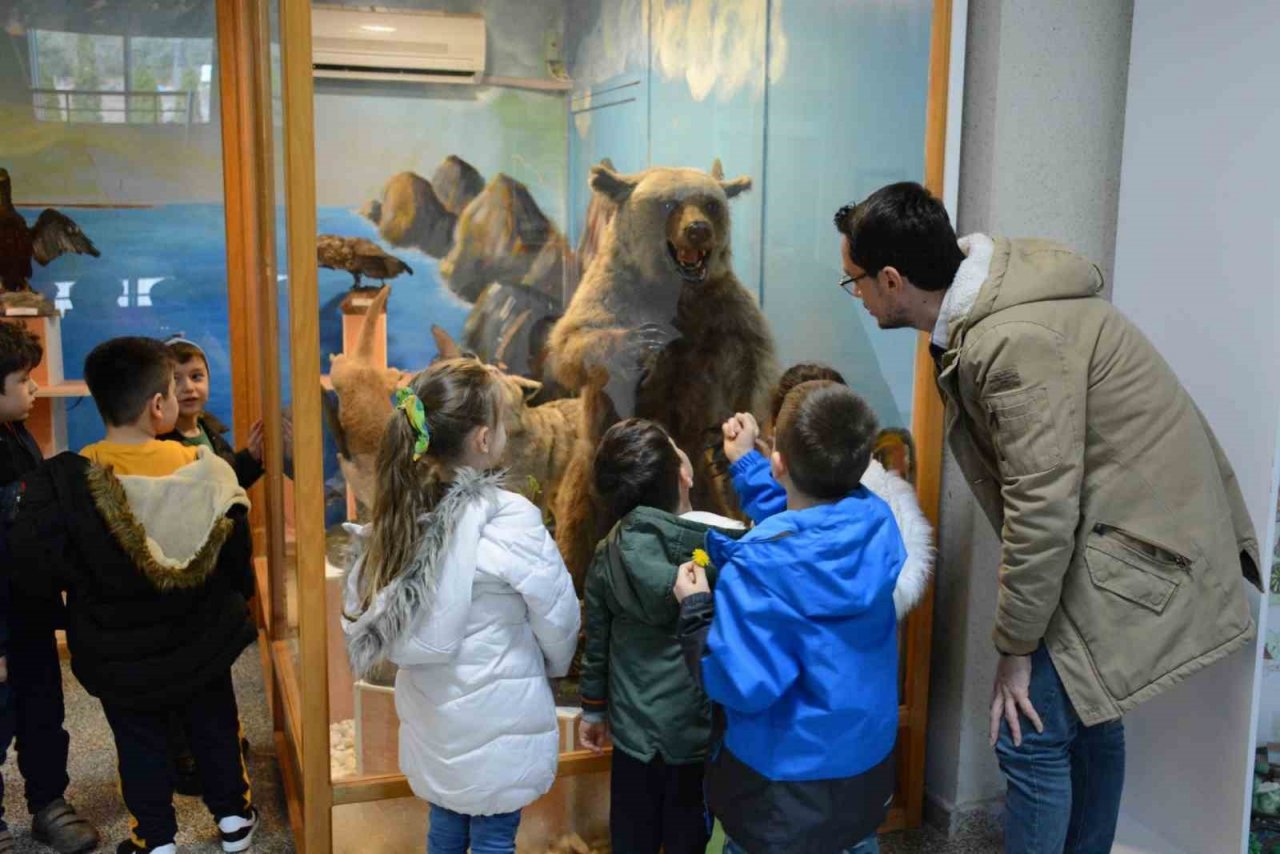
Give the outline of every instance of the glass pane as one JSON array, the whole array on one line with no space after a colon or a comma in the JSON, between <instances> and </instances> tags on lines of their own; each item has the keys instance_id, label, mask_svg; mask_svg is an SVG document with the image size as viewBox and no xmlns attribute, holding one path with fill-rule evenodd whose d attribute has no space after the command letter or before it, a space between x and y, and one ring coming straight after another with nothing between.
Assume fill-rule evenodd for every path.
<instances>
[{"instance_id":1,"label":"glass pane","mask_svg":"<svg viewBox=\"0 0 1280 854\"><path fill-rule=\"evenodd\" d=\"M325 479L334 485L326 505L329 555L331 764L335 778L398 772L398 726L393 701L394 666L384 665L360 681L352 675L341 640L341 575L351 560L344 520L368 520L374 462L392 402L386 366L413 373L428 366L445 338L516 375L550 382L540 345L562 307L567 272L574 260L567 237L568 132L564 92L490 86L339 81L316 78L315 106L319 234L332 238L329 258L322 242L319 282L321 353L345 355L333 363L325 451ZM486 73L525 77L545 76L545 64L530 59L549 39L562 37L563 4L554 1L477 3L491 28L502 27L512 40L495 50ZM381 281L379 271L343 261L341 250L358 248L405 266L386 279L391 289L383 316L371 303ZM541 469L521 468L513 455L510 487L544 504L552 484ZM556 702L576 704L576 687L570 686ZM515 14L522 23L514 28L504 17ZM443 337L425 334L435 325Z\"/></svg>"},{"instance_id":2,"label":"glass pane","mask_svg":"<svg viewBox=\"0 0 1280 854\"><path fill-rule=\"evenodd\" d=\"M58 4L19 4L10 10L0 52L0 106L5 116L5 132L0 133L0 162L11 176L15 206L31 227L49 206L74 222L90 243L62 253L45 265L33 263L30 285L60 312L60 352L45 360L53 382L80 380L84 356L101 341L124 334L165 338L179 332L203 349L211 372L206 410L226 424L232 421L232 395L228 333L226 244L221 155L221 132L216 91L207 90L207 123L187 132L125 126L126 44L178 32L185 43L213 45L216 25L214 0L184 4L183 15L135 15L103 10L91 0ZM77 449L103 436L103 424L90 400L74 396L40 401L40 424L51 428L45 450ZM90 17L95 25L92 33L74 31ZM207 48L201 60L212 69L214 54ZM229 436L241 448L247 437Z\"/></svg>"},{"instance_id":3,"label":"glass pane","mask_svg":"<svg viewBox=\"0 0 1280 854\"><path fill-rule=\"evenodd\" d=\"M284 144L284 111L282 97L282 74L278 1L269 4L269 58L270 73L273 181L275 203L276 319L277 336L274 342L285 453L280 463L284 480L281 566L273 576L274 618L274 636L277 644L283 644L291 659L292 666L283 669L295 682L286 688L301 700L296 678L299 671L298 648L298 581L296 557L295 506L293 487L293 462L291 454L292 416L292 371L290 290ZM297 726L299 722L291 719L289 724Z\"/></svg>"}]
</instances>

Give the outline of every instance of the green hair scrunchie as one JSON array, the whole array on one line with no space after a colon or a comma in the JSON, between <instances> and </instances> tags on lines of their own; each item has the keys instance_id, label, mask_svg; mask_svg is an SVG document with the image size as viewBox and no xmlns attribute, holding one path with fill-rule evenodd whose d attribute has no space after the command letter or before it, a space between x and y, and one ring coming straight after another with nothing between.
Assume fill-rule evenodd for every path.
<instances>
[{"instance_id":1,"label":"green hair scrunchie","mask_svg":"<svg viewBox=\"0 0 1280 854\"><path fill-rule=\"evenodd\" d=\"M404 412L415 433L415 439L413 459L415 463L426 453L429 447L431 435L426 419L425 409L420 398L410 388L399 388L395 395L397 409Z\"/></svg>"}]
</instances>

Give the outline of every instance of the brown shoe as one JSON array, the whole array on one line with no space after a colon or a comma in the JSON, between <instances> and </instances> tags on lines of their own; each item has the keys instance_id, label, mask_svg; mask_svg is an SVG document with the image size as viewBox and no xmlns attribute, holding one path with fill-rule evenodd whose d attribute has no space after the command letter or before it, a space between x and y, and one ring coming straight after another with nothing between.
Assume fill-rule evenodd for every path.
<instances>
[{"instance_id":1,"label":"brown shoe","mask_svg":"<svg viewBox=\"0 0 1280 854\"><path fill-rule=\"evenodd\" d=\"M100 840L98 832L88 821L77 814L74 808L62 798L58 798L35 814L32 823L32 835L35 840L53 848L61 854L82 854L98 847Z\"/></svg>"}]
</instances>

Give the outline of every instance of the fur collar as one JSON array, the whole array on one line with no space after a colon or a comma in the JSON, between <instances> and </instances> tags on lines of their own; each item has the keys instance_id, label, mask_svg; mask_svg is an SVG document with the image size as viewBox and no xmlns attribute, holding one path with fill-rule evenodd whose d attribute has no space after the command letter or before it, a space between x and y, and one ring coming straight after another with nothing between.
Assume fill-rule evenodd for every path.
<instances>
[{"instance_id":1,"label":"fur collar","mask_svg":"<svg viewBox=\"0 0 1280 854\"><path fill-rule=\"evenodd\" d=\"M473 505L482 502L493 512L497 506L498 492L503 486L505 472L487 473L464 468L456 476L453 484L435 509L420 519L420 536L413 559L375 598L371 606L364 613L343 618L350 624L346 631L348 652L354 672L362 678L387 656L393 647L408 637L417 618L431 611L440 581L439 569L450 547L451 536L466 510ZM345 584L348 613L353 613L358 604L356 592L365 549L363 543L371 533L372 525L352 526L346 527L360 544Z\"/></svg>"},{"instance_id":2,"label":"fur collar","mask_svg":"<svg viewBox=\"0 0 1280 854\"><path fill-rule=\"evenodd\" d=\"M248 499L229 466L207 448L200 447L196 461L165 477L117 476L107 467L90 464L86 475L89 491L98 512L113 537L152 584L160 591L197 587L205 583L216 567L218 556L235 524L226 515L235 506L249 507Z\"/></svg>"},{"instance_id":3,"label":"fur collar","mask_svg":"<svg viewBox=\"0 0 1280 854\"><path fill-rule=\"evenodd\" d=\"M950 348L950 337L956 326L963 322L976 302L982 287L988 277L994 249L994 241L984 234L976 233L962 238L957 242L966 256L944 298L932 336L932 344L945 350Z\"/></svg>"}]
</instances>

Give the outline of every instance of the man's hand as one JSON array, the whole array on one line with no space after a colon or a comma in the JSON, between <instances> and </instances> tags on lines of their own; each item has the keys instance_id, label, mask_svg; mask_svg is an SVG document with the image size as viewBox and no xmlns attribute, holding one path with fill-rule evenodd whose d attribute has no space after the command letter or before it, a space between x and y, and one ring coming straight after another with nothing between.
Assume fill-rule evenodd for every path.
<instances>
[{"instance_id":1,"label":"man's hand","mask_svg":"<svg viewBox=\"0 0 1280 854\"><path fill-rule=\"evenodd\" d=\"M1021 746L1022 736L1019 714L1025 715L1039 734L1044 731L1043 725L1029 698L1029 691L1032 669L1031 656L1017 656L1001 655L996 673L990 717L990 744L993 748L998 740L1001 718L1007 721L1015 747Z\"/></svg>"},{"instance_id":2,"label":"man's hand","mask_svg":"<svg viewBox=\"0 0 1280 854\"><path fill-rule=\"evenodd\" d=\"M705 570L693 561L689 561L679 567L673 591L678 602L683 602L685 598L696 593L711 593Z\"/></svg>"},{"instance_id":3,"label":"man's hand","mask_svg":"<svg viewBox=\"0 0 1280 854\"><path fill-rule=\"evenodd\" d=\"M749 413L738 413L723 423L722 432L724 439L724 452L730 464L734 464L752 450L757 448L760 430L755 418Z\"/></svg>"},{"instance_id":4,"label":"man's hand","mask_svg":"<svg viewBox=\"0 0 1280 854\"><path fill-rule=\"evenodd\" d=\"M608 725L606 721L601 721L597 723L589 723L582 720L579 725L579 740L581 745L597 755L602 754L605 747L608 731Z\"/></svg>"},{"instance_id":5,"label":"man's hand","mask_svg":"<svg viewBox=\"0 0 1280 854\"><path fill-rule=\"evenodd\" d=\"M7 683L8 674L7 673L7 656L0 656L0 683Z\"/></svg>"}]
</instances>

